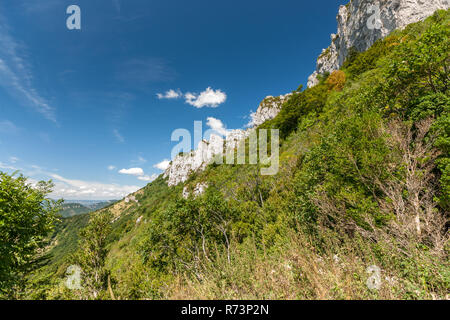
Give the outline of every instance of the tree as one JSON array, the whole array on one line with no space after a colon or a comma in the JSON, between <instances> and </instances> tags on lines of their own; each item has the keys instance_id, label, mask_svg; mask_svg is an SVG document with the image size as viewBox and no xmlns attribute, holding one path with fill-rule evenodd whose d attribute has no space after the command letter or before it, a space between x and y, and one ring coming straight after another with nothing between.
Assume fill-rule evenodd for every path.
<instances>
[{"instance_id":1,"label":"tree","mask_svg":"<svg viewBox=\"0 0 450 320\"><path fill-rule=\"evenodd\" d=\"M342 91L345 85L346 81L346 77L345 72L341 71L342 70L338 70L336 71L335 71L329 76L325 82L326 82L330 91Z\"/></svg>"},{"instance_id":2,"label":"tree","mask_svg":"<svg viewBox=\"0 0 450 320\"><path fill-rule=\"evenodd\" d=\"M79 243L79 249L75 257L76 264L77 262L82 270L82 287L87 293L89 298L97 299L100 298L100 294L106 290L108 286L108 282L109 272L105 266L105 263L108 252L107 245L107 239L111 231L111 223L112 219L110 211L104 211L93 214L89 222L88 226L81 230L79 235L81 239Z\"/></svg>"},{"instance_id":3,"label":"tree","mask_svg":"<svg viewBox=\"0 0 450 320\"><path fill-rule=\"evenodd\" d=\"M39 266L43 259L39 252L45 245L45 240L57 220L57 216L62 200L56 202L46 197L52 191L53 185L51 181L46 182L41 181L33 186L23 175L15 177L16 173L9 175L0 171L0 289L0 295L9 298L19 298L27 284L27 275Z\"/></svg>"}]
</instances>

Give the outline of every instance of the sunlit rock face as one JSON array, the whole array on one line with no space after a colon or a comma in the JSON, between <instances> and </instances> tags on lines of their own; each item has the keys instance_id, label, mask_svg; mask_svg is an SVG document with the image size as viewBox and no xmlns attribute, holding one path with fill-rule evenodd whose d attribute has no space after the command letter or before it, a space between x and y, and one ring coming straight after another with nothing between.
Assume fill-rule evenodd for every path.
<instances>
[{"instance_id":1,"label":"sunlit rock face","mask_svg":"<svg viewBox=\"0 0 450 320\"><path fill-rule=\"evenodd\" d=\"M177 155L166 170L163 177L168 177L168 185L171 186L177 185L178 183L186 181L189 175L205 165L205 161L208 154L209 146L209 142L203 140L199 142L197 149L187 153Z\"/></svg>"},{"instance_id":2,"label":"sunlit rock face","mask_svg":"<svg viewBox=\"0 0 450 320\"><path fill-rule=\"evenodd\" d=\"M383 38L396 29L402 29L409 24L423 20L434 13L437 9L448 9L450 6L450 0L353 0L344 6L340 6L337 18L338 27L337 34L331 34L331 44L327 49L323 49L322 53L317 60L317 65L316 70L308 79L308 87L315 86L318 82L318 75L332 72L340 68L349 54L352 47L361 53L371 47L376 40ZM379 7L379 19L377 19L377 11Z\"/></svg>"},{"instance_id":3,"label":"sunlit rock face","mask_svg":"<svg viewBox=\"0 0 450 320\"><path fill-rule=\"evenodd\" d=\"M258 107L257 111L251 115L251 120L249 124L250 127L256 127L264 123L264 122L274 118L278 114L281 109L282 105L292 94L290 92L289 94L278 96L279 97L268 96L262 101Z\"/></svg>"}]
</instances>

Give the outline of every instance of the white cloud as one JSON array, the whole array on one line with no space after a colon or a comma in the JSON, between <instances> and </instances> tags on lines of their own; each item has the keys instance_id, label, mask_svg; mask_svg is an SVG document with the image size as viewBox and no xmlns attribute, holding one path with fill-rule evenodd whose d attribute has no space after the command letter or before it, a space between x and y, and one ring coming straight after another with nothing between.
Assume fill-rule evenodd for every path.
<instances>
[{"instance_id":1,"label":"white cloud","mask_svg":"<svg viewBox=\"0 0 450 320\"><path fill-rule=\"evenodd\" d=\"M5 22L5 17L0 14L0 86L5 87L15 98L22 100L26 104L32 106L35 110L43 115L47 119L56 123L55 109L49 105L45 98L40 95L37 89L33 84L33 74L30 67L24 60L19 52L25 51L25 47L11 36L9 32L10 28Z\"/></svg>"},{"instance_id":2,"label":"white cloud","mask_svg":"<svg viewBox=\"0 0 450 320\"><path fill-rule=\"evenodd\" d=\"M139 176L143 176L144 174L144 172L142 168L131 168L127 169L121 169L119 172L119 173L128 175Z\"/></svg>"},{"instance_id":3,"label":"white cloud","mask_svg":"<svg viewBox=\"0 0 450 320\"><path fill-rule=\"evenodd\" d=\"M117 168L113 165L110 165L106 168L111 171L116 169Z\"/></svg>"},{"instance_id":4,"label":"white cloud","mask_svg":"<svg viewBox=\"0 0 450 320\"><path fill-rule=\"evenodd\" d=\"M225 127L221 120L212 117L208 117L207 120L207 126L208 126L213 130L222 135L227 135L228 131Z\"/></svg>"},{"instance_id":5,"label":"white cloud","mask_svg":"<svg viewBox=\"0 0 450 320\"><path fill-rule=\"evenodd\" d=\"M68 179L56 174L49 174L55 181L55 185L53 193L50 195L54 198L59 198L83 200L91 199L95 200L114 199L120 199L131 193L133 193L141 188L138 186L127 185L107 184L102 183Z\"/></svg>"},{"instance_id":6,"label":"white cloud","mask_svg":"<svg viewBox=\"0 0 450 320\"><path fill-rule=\"evenodd\" d=\"M156 164L152 167L154 167L161 170L166 170L170 164L170 160L165 159L159 163Z\"/></svg>"},{"instance_id":7,"label":"white cloud","mask_svg":"<svg viewBox=\"0 0 450 320\"><path fill-rule=\"evenodd\" d=\"M155 180L158 176L157 174L154 174L150 176L147 175L138 177L139 180L144 181L150 182Z\"/></svg>"},{"instance_id":8,"label":"white cloud","mask_svg":"<svg viewBox=\"0 0 450 320\"><path fill-rule=\"evenodd\" d=\"M158 100L159 99L177 99L182 97L182 94L180 90L174 91L176 90L170 89L163 94L161 93L157 93Z\"/></svg>"},{"instance_id":9,"label":"white cloud","mask_svg":"<svg viewBox=\"0 0 450 320\"><path fill-rule=\"evenodd\" d=\"M185 99L188 100L195 100L196 98L196 96L194 94L190 93L186 93L185 95Z\"/></svg>"},{"instance_id":10,"label":"white cloud","mask_svg":"<svg viewBox=\"0 0 450 320\"><path fill-rule=\"evenodd\" d=\"M210 107L214 108L218 106L226 101L227 96L224 92L219 89L214 91L211 87L209 87L199 94L188 92L184 94L179 90L175 90L171 89L163 93L157 93L158 99L178 99L184 96L185 102L197 108Z\"/></svg>"},{"instance_id":11,"label":"white cloud","mask_svg":"<svg viewBox=\"0 0 450 320\"><path fill-rule=\"evenodd\" d=\"M39 166L35 165L27 166L34 170L30 170L23 168L19 168L0 162L0 169L14 171L18 170L26 176L39 176L39 180L43 179L44 180L53 179L54 185L53 191L50 196L55 199L63 198L73 200L101 200L120 199L130 194L135 192L141 188L140 186L132 185L120 185L114 183L110 184L92 181L87 181L68 179L52 172L48 172ZM33 186L39 181L34 178L29 178L28 180Z\"/></svg>"},{"instance_id":12,"label":"white cloud","mask_svg":"<svg viewBox=\"0 0 450 320\"><path fill-rule=\"evenodd\" d=\"M122 169L118 172L122 174L131 175L137 177L137 179L143 181L150 182L156 179L159 176L156 174L150 175L145 175L144 170L141 168L131 168L127 169Z\"/></svg>"},{"instance_id":13,"label":"white cloud","mask_svg":"<svg viewBox=\"0 0 450 320\"><path fill-rule=\"evenodd\" d=\"M209 87L198 95L189 92L185 94L185 102L197 108L210 107L214 108L218 106L226 101L227 95L219 89L218 90L214 90Z\"/></svg>"}]
</instances>

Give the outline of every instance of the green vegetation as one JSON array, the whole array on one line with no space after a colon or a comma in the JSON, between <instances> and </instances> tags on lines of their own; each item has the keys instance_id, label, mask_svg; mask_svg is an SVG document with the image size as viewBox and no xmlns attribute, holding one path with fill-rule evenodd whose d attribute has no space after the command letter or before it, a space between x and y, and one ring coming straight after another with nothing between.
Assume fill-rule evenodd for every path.
<instances>
[{"instance_id":1,"label":"green vegetation","mask_svg":"<svg viewBox=\"0 0 450 320\"><path fill-rule=\"evenodd\" d=\"M25 177L12 175L0 172L0 297L17 298L22 297L29 283L27 277L33 269L37 268L47 258L39 251L45 247L45 238L52 229L57 217L58 208L60 203L46 197L51 191L52 183L42 181L37 183L34 188Z\"/></svg>"},{"instance_id":2,"label":"green vegetation","mask_svg":"<svg viewBox=\"0 0 450 320\"><path fill-rule=\"evenodd\" d=\"M448 82L450 12L440 11L425 21L408 26L405 30L394 32L365 52L352 54L341 70L322 77L318 86L302 91L300 87L283 105L279 115L259 127L280 129L280 170L276 176L260 176L260 165L210 165L204 171L195 173L185 183L169 188L162 176L135 194L138 203L119 203L97 212L63 220L52 239L56 242L49 251L55 256L51 263L34 274L35 279L50 279L39 293L29 293L31 298L133 299L445 299L450 293L449 237L448 230L450 199L450 106ZM85 291L71 291L64 287L65 269L76 262L83 271ZM182 198L183 187L192 191L200 182L209 185L204 194ZM379 276L380 286L375 288L366 285L373 276ZM367 268L375 265L382 271L372 275ZM80 240L75 236L81 227Z\"/></svg>"}]
</instances>

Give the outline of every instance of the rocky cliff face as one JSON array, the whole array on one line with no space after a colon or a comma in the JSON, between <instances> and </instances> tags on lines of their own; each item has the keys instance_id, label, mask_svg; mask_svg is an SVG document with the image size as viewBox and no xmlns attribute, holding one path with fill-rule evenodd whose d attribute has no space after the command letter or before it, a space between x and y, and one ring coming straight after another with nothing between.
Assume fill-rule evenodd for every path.
<instances>
[{"instance_id":1,"label":"rocky cliff face","mask_svg":"<svg viewBox=\"0 0 450 320\"><path fill-rule=\"evenodd\" d=\"M164 178L168 177L168 185L173 186L185 181L186 181L190 174L198 170L203 170L215 154L222 152L224 143L222 138L217 135L211 135L210 141L203 140L199 142L197 149L185 154L179 154L171 163L164 173Z\"/></svg>"},{"instance_id":2,"label":"rocky cliff face","mask_svg":"<svg viewBox=\"0 0 450 320\"><path fill-rule=\"evenodd\" d=\"M317 61L317 66L316 70L308 79L308 87L312 87L318 83L318 75L337 70L342 66L352 47L360 52L367 50L376 40L386 37L389 33L396 29L401 29L409 24L423 20L434 13L437 9L448 9L450 6L450 0L351 0L348 4L339 8L339 12L337 16L338 29L336 34L331 34L331 44L328 48L323 50Z\"/></svg>"},{"instance_id":3,"label":"rocky cliff face","mask_svg":"<svg viewBox=\"0 0 450 320\"><path fill-rule=\"evenodd\" d=\"M282 104L292 95L290 92L289 94L278 96L279 97L268 96L261 102L256 112L251 114L251 120L249 124L250 127L256 127L269 120L274 118L278 114L281 109Z\"/></svg>"},{"instance_id":4,"label":"rocky cliff face","mask_svg":"<svg viewBox=\"0 0 450 320\"><path fill-rule=\"evenodd\" d=\"M164 173L164 177L168 179L168 185L173 186L186 181L191 173L204 169L213 159L215 155L224 153L224 150L231 150L235 149L240 141L247 137L253 129L266 121L275 117L279 112L283 103L289 98L291 94L288 94L277 97L268 96L261 102L256 112L250 115L251 119L248 129L244 130L238 129L228 131L224 138L218 135L212 134L209 141L203 140L199 143L197 149L187 154L179 154L171 163ZM204 190L202 189L200 193Z\"/></svg>"}]
</instances>

